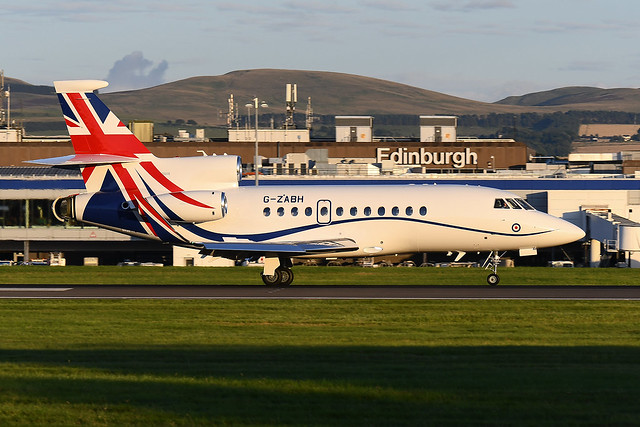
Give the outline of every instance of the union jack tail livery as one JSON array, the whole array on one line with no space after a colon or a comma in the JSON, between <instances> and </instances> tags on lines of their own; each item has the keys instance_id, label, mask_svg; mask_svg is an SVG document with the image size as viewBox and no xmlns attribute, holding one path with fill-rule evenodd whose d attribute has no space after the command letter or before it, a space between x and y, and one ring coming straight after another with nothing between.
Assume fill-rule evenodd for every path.
<instances>
[{"instance_id":1,"label":"union jack tail livery","mask_svg":"<svg viewBox=\"0 0 640 427\"><path fill-rule=\"evenodd\" d=\"M239 156L220 155L173 158L156 158L93 92L107 86L107 82L92 80L54 82L75 154L32 162L60 167L80 167L87 192L60 198L54 202L54 211L61 220L71 219L134 236L194 248L203 256L211 255L237 260L264 257L265 263L261 278L266 285L287 286L293 281L292 257L314 258L335 256L362 257L421 252L458 252L458 260L468 251L490 251L486 264L492 271L486 279L491 286L498 284L497 265L500 260L499 251L516 250L522 255L534 255L538 248L565 244L583 238L584 232L573 224L536 210L515 194L491 188L453 185L299 185L239 186L242 168Z\"/></svg>"},{"instance_id":2,"label":"union jack tail livery","mask_svg":"<svg viewBox=\"0 0 640 427\"><path fill-rule=\"evenodd\" d=\"M54 82L75 155L39 160L33 162L61 167L80 167L87 193L56 200L54 212L63 217L70 218L140 237L180 244L191 245L174 224L211 221L223 218L226 214L226 197L223 191L210 191L220 186L237 187L239 159L235 156L198 157L179 159L157 159L98 97L93 91L107 86L107 82L92 80ZM234 173L228 173L229 165L233 167Z\"/></svg>"},{"instance_id":3,"label":"union jack tail livery","mask_svg":"<svg viewBox=\"0 0 640 427\"><path fill-rule=\"evenodd\" d=\"M90 80L86 81L59 81L54 83L68 131L77 155L106 155L134 157L139 154L145 154L150 152L99 98L94 92L107 86L106 82Z\"/></svg>"}]
</instances>

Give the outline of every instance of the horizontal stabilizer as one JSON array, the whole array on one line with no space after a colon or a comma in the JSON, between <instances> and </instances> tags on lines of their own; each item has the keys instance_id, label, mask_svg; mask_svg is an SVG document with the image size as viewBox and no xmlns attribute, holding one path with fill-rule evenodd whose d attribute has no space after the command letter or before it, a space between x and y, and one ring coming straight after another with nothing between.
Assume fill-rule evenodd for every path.
<instances>
[{"instance_id":1,"label":"horizontal stabilizer","mask_svg":"<svg viewBox=\"0 0 640 427\"><path fill-rule=\"evenodd\" d=\"M76 155L72 155L50 158L41 159L26 161L27 163L31 163L52 166L74 166L97 165L104 164L125 163L139 160L137 157L131 157L106 154L80 154Z\"/></svg>"},{"instance_id":2,"label":"horizontal stabilizer","mask_svg":"<svg viewBox=\"0 0 640 427\"><path fill-rule=\"evenodd\" d=\"M66 93L70 92L79 93L93 92L95 90L101 89L108 86L108 82L99 80L70 80L68 81L54 81L54 86L57 93Z\"/></svg>"},{"instance_id":3,"label":"horizontal stabilizer","mask_svg":"<svg viewBox=\"0 0 640 427\"><path fill-rule=\"evenodd\" d=\"M228 242L210 242L202 243L203 248L200 253L208 254L212 251L217 253L232 254L251 254L255 255L272 254L281 254L291 256L299 256L320 253L349 251L359 249L353 240L347 239L339 239L337 240L309 241L279 242L244 242L240 241Z\"/></svg>"}]
</instances>

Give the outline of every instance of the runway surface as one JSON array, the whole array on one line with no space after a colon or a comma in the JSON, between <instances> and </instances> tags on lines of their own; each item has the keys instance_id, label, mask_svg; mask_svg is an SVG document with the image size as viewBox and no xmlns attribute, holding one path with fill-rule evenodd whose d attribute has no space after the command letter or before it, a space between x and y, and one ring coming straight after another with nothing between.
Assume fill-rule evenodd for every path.
<instances>
[{"instance_id":1,"label":"runway surface","mask_svg":"<svg viewBox=\"0 0 640 427\"><path fill-rule=\"evenodd\" d=\"M468 300L640 300L640 286L500 286L496 287L482 286L293 286L286 288L271 288L263 286L249 286L165 285L161 286L147 285L73 285L69 286L49 285L0 285L0 298L89 299L344 299L363 299Z\"/></svg>"}]
</instances>

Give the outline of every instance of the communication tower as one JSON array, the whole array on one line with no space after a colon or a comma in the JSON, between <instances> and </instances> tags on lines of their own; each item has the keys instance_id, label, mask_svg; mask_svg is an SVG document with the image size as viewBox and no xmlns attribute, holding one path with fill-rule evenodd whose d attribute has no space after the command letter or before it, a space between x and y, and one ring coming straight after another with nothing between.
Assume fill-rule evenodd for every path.
<instances>
[{"instance_id":1,"label":"communication tower","mask_svg":"<svg viewBox=\"0 0 640 427\"><path fill-rule=\"evenodd\" d=\"M230 94L228 101L227 125L228 128L232 128L235 122L236 125L238 121L238 114L237 103L234 102L234 95Z\"/></svg>"},{"instance_id":2,"label":"communication tower","mask_svg":"<svg viewBox=\"0 0 640 427\"><path fill-rule=\"evenodd\" d=\"M306 119L305 123L306 125L306 129L310 130L312 127L313 122L315 119L313 115L313 109L311 103L311 97L308 97L308 99L306 111Z\"/></svg>"},{"instance_id":3,"label":"communication tower","mask_svg":"<svg viewBox=\"0 0 640 427\"><path fill-rule=\"evenodd\" d=\"M297 99L297 84L286 84L286 104L285 125L285 129L291 128L295 128L294 118L295 106Z\"/></svg>"},{"instance_id":4,"label":"communication tower","mask_svg":"<svg viewBox=\"0 0 640 427\"><path fill-rule=\"evenodd\" d=\"M7 129L11 129L11 102L10 85L5 92L4 75L4 70L0 70L0 125L4 125ZM7 106L5 111L4 107L4 99L6 98Z\"/></svg>"},{"instance_id":5,"label":"communication tower","mask_svg":"<svg viewBox=\"0 0 640 427\"><path fill-rule=\"evenodd\" d=\"M0 70L0 126L4 125L6 121L5 113L4 108L4 99L5 95L4 84L4 70Z\"/></svg>"}]
</instances>

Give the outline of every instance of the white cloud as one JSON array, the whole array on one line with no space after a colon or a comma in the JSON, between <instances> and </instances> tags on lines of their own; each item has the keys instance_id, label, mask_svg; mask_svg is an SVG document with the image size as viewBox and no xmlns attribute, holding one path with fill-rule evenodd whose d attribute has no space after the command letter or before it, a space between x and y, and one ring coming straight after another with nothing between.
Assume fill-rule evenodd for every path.
<instances>
[{"instance_id":1,"label":"white cloud","mask_svg":"<svg viewBox=\"0 0 640 427\"><path fill-rule=\"evenodd\" d=\"M168 67L167 61L163 60L152 69L153 62L145 58L141 51L136 51L115 62L106 79L110 84L107 90L111 92L144 88L158 85L165 82L164 75Z\"/></svg>"}]
</instances>

